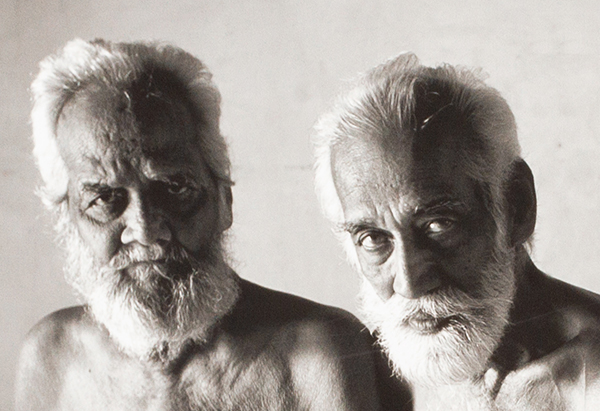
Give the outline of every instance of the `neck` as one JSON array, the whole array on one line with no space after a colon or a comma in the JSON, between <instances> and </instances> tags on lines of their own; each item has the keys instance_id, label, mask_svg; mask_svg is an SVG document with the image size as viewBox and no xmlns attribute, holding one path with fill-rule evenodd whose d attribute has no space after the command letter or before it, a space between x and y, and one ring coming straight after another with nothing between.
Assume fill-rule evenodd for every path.
<instances>
[{"instance_id":1,"label":"neck","mask_svg":"<svg viewBox=\"0 0 600 411\"><path fill-rule=\"evenodd\" d=\"M489 370L495 373L494 383L490 382L495 388L490 387L493 396L506 376L510 371L517 369L526 363L552 349L560 338L551 334L555 327L550 326L553 311L552 302L548 300L545 288L547 284L546 277L534 264L525 249L521 247L517 252L515 267L516 291L509 317L509 324L499 345L490 360ZM544 335L543 340L538 337Z\"/></svg>"},{"instance_id":2,"label":"neck","mask_svg":"<svg viewBox=\"0 0 600 411\"><path fill-rule=\"evenodd\" d=\"M541 283L545 276L535 265L526 251L523 249L517 251L517 255L515 265L516 293L513 302L513 306L510 313L510 322L514 325L519 324L530 319L538 316L547 310L546 298L541 295L540 290Z\"/></svg>"}]
</instances>

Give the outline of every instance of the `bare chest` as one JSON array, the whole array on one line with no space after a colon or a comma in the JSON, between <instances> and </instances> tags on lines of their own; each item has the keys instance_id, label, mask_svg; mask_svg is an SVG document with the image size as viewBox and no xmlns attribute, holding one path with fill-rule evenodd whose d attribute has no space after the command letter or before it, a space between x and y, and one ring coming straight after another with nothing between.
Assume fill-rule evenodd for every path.
<instances>
[{"instance_id":1,"label":"bare chest","mask_svg":"<svg viewBox=\"0 0 600 411\"><path fill-rule=\"evenodd\" d=\"M146 367L137 362L105 363L92 362L71 367L62 376L62 390L59 397L60 410L136 410L159 411L218 410L222 411L239 410L290 411L298 408L290 380L288 366L275 356L260 356L250 361L232 356L198 356L193 357L175 373L164 372L156 368Z\"/></svg>"},{"instance_id":2,"label":"bare chest","mask_svg":"<svg viewBox=\"0 0 600 411\"><path fill-rule=\"evenodd\" d=\"M451 386L421 387L413 387L414 403L414 411L488 411L495 410L480 392L478 388L470 384L459 384Z\"/></svg>"}]
</instances>

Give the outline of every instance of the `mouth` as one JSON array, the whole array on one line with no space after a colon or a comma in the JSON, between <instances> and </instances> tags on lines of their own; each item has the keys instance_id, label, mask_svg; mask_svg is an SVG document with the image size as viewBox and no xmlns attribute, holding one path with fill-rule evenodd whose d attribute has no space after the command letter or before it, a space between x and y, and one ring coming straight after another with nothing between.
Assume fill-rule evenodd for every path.
<instances>
[{"instance_id":1,"label":"mouth","mask_svg":"<svg viewBox=\"0 0 600 411\"><path fill-rule=\"evenodd\" d=\"M418 313L413 315L406 320L406 324L411 328L421 334L433 334L437 333L449 325L453 317L449 317L437 318L425 313Z\"/></svg>"},{"instance_id":2,"label":"mouth","mask_svg":"<svg viewBox=\"0 0 600 411\"><path fill-rule=\"evenodd\" d=\"M167 272L167 264L165 260L145 260L141 261L133 262L125 267L122 271L133 277L137 277L147 275L148 270L155 271L163 272Z\"/></svg>"},{"instance_id":3,"label":"mouth","mask_svg":"<svg viewBox=\"0 0 600 411\"><path fill-rule=\"evenodd\" d=\"M160 260L146 260L133 262L126 267L126 269L134 269L140 267L165 267L167 262L163 259Z\"/></svg>"}]
</instances>

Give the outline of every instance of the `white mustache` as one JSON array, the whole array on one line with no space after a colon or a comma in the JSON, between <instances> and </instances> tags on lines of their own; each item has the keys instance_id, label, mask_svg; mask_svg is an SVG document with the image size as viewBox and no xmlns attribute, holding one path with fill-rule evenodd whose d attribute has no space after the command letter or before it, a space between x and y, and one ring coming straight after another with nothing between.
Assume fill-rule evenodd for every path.
<instances>
[{"instance_id":1,"label":"white mustache","mask_svg":"<svg viewBox=\"0 0 600 411\"><path fill-rule=\"evenodd\" d=\"M393 312L402 313L400 321L407 324L412 318L420 318L427 316L437 319L447 318L454 316L468 316L479 313L484 310L487 310L486 300L476 299L470 296L463 291L448 287L438 291L433 294L427 295L414 300L404 298L394 295L387 303L395 307Z\"/></svg>"},{"instance_id":2,"label":"white mustache","mask_svg":"<svg viewBox=\"0 0 600 411\"><path fill-rule=\"evenodd\" d=\"M120 250L111 260L109 264L112 270L122 270L134 264L140 263L165 262L163 263L174 262L182 263L190 260L190 256L184 248L178 245L169 245L165 247L157 244L153 244L149 246L143 246L138 244L134 244Z\"/></svg>"}]
</instances>

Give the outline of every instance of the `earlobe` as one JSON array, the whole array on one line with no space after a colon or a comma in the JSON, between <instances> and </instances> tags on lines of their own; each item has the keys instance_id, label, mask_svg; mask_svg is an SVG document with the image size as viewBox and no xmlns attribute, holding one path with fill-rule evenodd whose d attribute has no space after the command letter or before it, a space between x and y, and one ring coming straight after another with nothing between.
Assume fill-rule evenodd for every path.
<instances>
[{"instance_id":1,"label":"earlobe","mask_svg":"<svg viewBox=\"0 0 600 411\"><path fill-rule=\"evenodd\" d=\"M506 198L508 214L508 228L512 247L520 245L526 242L533 233L536 221L536 211L537 205L533 175L527 163L523 159L519 159L513 164L511 173L506 190Z\"/></svg>"},{"instance_id":2,"label":"earlobe","mask_svg":"<svg viewBox=\"0 0 600 411\"><path fill-rule=\"evenodd\" d=\"M219 231L222 232L230 228L231 227L233 218L232 213L232 193L230 185L221 184L218 188L219 202Z\"/></svg>"}]
</instances>

